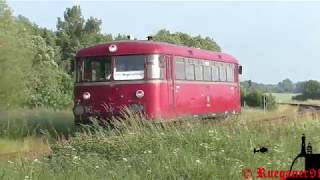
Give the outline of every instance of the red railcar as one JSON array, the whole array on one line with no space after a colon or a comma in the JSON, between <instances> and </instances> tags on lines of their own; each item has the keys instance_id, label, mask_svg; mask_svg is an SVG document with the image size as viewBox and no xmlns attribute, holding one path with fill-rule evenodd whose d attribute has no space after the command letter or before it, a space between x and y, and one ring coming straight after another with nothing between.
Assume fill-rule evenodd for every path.
<instances>
[{"instance_id":1,"label":"red railcar","mask_svg":"<svg viewBox=\"0 0 320 180\"><path fill-rule=\"evenodd\" d=\"M220 113L236 113L240 112L240 97L239 74L241 70L237 60L233 57L229 55L195 48L179 46L162 42L148 41L119 41L95 46L83 49L77 53L75 66L76 72L76 79L74 93L74 113L76 122L87 119L92 116L105 118L114 115L118 115L123 107L127 107L132 111L141 111L150 119L168 119L185 115L216 115Z\"/></svg>"}]
</instances>

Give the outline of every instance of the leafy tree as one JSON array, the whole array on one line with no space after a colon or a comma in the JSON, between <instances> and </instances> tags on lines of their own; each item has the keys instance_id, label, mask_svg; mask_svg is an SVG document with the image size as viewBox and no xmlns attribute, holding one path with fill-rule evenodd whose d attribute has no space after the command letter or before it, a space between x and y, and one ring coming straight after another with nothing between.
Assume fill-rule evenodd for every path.
<instances>
[{"instance_id":1,"label":"leafy tree","mask_svg":"<svg viewBox=\"0 0 320 180\"><path fill-rule=\"evenodd\" d=\"M64 61L64 67L71 75L73 68L72 70L75 55L77 51L81 48L102 42L113 40L111 35L105 35L100 32L102 28L100 28L102 21L98 19L91 17L87 20L84 19L81 12L80 6L74 6L70 8L67 8L64 14L64 19L58 18L57 29L57 43L61 48L62 54L62 58Z\"/></svg>"},{"instance_id":2,"label":"leafy tree","mask_svg":"<svg viewBox=\"0 0 320 180\"><path fill-rule=\"evenodd\" d=\"M71 8L67 8L64 14L64 21L60 18L58 18L57 29L57 43L60 47L62 52L62 59L64 60L62 65L70 74L72 70L71 68L73 64L73 60L75 56L77 50L81 48L81 43L80 43L85 20L82 16L80 8L80 6L74 6Z\"/></svg>"},{"instance_id":3,"label":"leafy tree","mask_svg":"<svg viewBox=\"0 0 320 180\"><path fill-rule=\"evenodd\" d=\"M298 87L300 92L301 90L302 94L300 95L296 95L298 96L293 97L293 99L298 100L303 100L301 101L308 99L320 99L320 82L313 80L308 80L310 81L302 82L297 83L296 87L296 91Z\"/></svg>"},{"instance_id":4,"label":"leafy tree","mask_svg":"<svg viewBox=\"0 0 320 180\"><path fill-rule=\"evenodd\" d=\"M297 82L294 87L294 91L292 92L297 93L303 93L304 88L305 84L305 81L301 82Z\"/></svg>"},{"instance_id":5,"label":"leafy tree","mask_svg":"<svg viewBox=\"0 0 320 180\"><path fill-rule=\"evenodd\" d=\"M8 13L11 14L11 11L6 3L6 1L4 0L0 0L0 16L3 16Z\"/></svg>"},{"instance_id":6,"label":"leafy tree","mask_svg":"<svg viewBox=\"0 0 320 180\"><path fill-rule=\"evenodd\" d=\"M277 86L281 92L292 92L294 87L294 85L291 80L287 78L287 79L282 80L284 81L279 82Z\"/></svg>"},{"instance_id":7,"label":"leafy tree","mask_svg":"<svg viewBox=\"0 0 320 180\"><path fill-rule=\"evenodd\" d=\"M163 29L159 31L153 36L153 40L165 42L192 47L210 50L218 52L221 52L221 50L218 44L212 39L208 37L203 38L199 35L200 36L193 37L185 33L179 32L174 33L170 33L170 31Z\"/></svg>"},{"instance_id":8,"label":"leafy tree","mask_svg":"<svg viewBox=\"0 0 320 180\"><path fill-rule=\"evenodd\" d=\"M317 81L314 80L310 80L306 82L304 86L303 95L307 98L315 99L319 99L320 97L320 83Z\"/></svg>"},{"instance_id":9,"label":"leafy tree","mask_svg":"<svg viewBox=\"0 0 320 180\"><path fill-rule=\"evenodd\" d=\"M27 105L30 107L43 106L54 108L63 108L70 105L72 102L72 78L60 68L57 63L61 57L59 48L55 44L55 35L51 31L40 28L36 25L31 23L28 19L22 16L14 17L8 7L0 2L1 13L0 18L0 83L4 85L0 87L0 109L6 109L19 106L21 107Z\"/></svg>"},{"instance_id":10,"label":"leafy tree","mask_svg":"<svg viewBox=\"0 0 320 180\"><path fill-rule=\"evenodd\" d=\"M114 40L118 41L121 40L128 40L128 39L127 35L123 35L119 33L117 34L119 35L115 36Z\"/></svg>"},{"instance_id":11,"label":"leafy tree","mask_svg":"<svg viewBox=\"0 0 320 180\"><path fill-rule=\"evenodd\" d=\"M14 17L12 15L11 11L3 0L0 4L0 67L0 83L2 84L0 87L0 108L5 109L17 106L23 105L26 100L27 95L25 91L25 88L27 84L26 78L31 71L31 61L30 57L32 56L30 49L28 46L30 40L27 35L29 34L22 25L16 22Z\"/></svg>"}]
</instances>

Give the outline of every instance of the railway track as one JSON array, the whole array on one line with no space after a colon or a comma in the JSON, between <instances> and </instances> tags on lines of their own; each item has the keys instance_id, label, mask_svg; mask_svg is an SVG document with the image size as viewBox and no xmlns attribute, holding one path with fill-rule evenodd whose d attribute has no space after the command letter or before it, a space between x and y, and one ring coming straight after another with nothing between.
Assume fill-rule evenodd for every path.
<instances>
[{"instance_id":1,"label":"railway track","mask_svg":"<svg viewBox=\"0 0 320 180\"><path fill-rule=\"evenodd\" d=\"M315 104L311 104L295 103L279 103L277 104L284 105L288 105L298 107L298 112L300 113L309 112L314 113L312 112L316 113L320 113L320 105Z\"/></svg>"},{"instance_id":2,"label":"railway track","mask_svg":"<svg viewBox=\"0 0 320 180\"><path fill-rule=\"evenodd\" d=\"M310 104L292 103L277 103L281 105L286 105L293 106L298 108L298 114L296 114L300 117L297 119L302 119L302 117L309 116L311 116L312 119L315 120L319 119L320 115L320 105ZM292 117L288 114L284 114L282 115L275 116L273 117L263 118L258 121L254 122L256 121L250 122L253 123L259 124L261 123L286 122L292 121ZM221 120L215 121L215 123L219 123L224 121L220 119Z\"/></svg>"},{"instance_id":3,"label":"railway track","mask_svg":"<svg viewBox=\"0 0 320 180\"><path fill-rule=\"evenodd\" d=\"M319 116L320 118L320 105L311 104L295 103L277 103L281 105L286 105L293 106L298 108L298 116L302 117L307 115L311 115L312 119L316 120ZM274 117L261 119L261 122L267 122L282 121L280 122L290 121L290 117L286 115L279 115L281 116L276 116Z\"/></svg>"}]
</instances>

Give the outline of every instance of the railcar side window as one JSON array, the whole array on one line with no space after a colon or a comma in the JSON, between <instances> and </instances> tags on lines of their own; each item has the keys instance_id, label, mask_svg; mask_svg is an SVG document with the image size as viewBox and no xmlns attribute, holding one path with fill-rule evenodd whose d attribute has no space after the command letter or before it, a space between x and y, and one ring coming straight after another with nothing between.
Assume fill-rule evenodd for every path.
<instances>
[{"instance_id":1,"label":"railcar side window","mask_svg":"<svg viewBox=\"0 0 320 180\"><path fill-rule=\"evenodd\" d=\"M212 70L212 81L219 81L220 80L219 73L219 68L218 63L213 63Z\"/></svg>"},{"instance_id":2,"label":"railcar side window","mask_svg":"<svg viewBox=\"0 0 320 180\"><path fill-rule=\"evenodd\" d=\"M220 77L220 81L226 81L226 67L224 63L219 63L219 69L220 75L219 73Z\"/></svg>"},{"instance_id":3,"label":"railcar side window","mask_svg":"<svg viewBox=\"0 0 320 180\"><path fill-rule=\"evenodd\" d=\"M234 75L233 70L234 72L233 64L227 64L226 68L227 66L227 81L229 82L233 82L234 80Z\"/></svg>"},{"instance_id":4,"label":"railcar side window","mask_svg":"<svg viewBox=\"0 0 320 180\"><path fill-rule=\"evenodd\" d=\"M156 55L150 55L147 59L147 77L150 79L164 79L165 73L165 61L164 56Z\"/></svg>"},{"instance_id":5,"label":"railcar side window","mask_svg":"<svg viewBox=\"0 0 320 180\"><path fill-rule=\"evenodd\" d=\"M143 55L133 55L131 56L117 56L115 59L114 78L114 80L137 80L144 79L144 70L145 58L147 58Z\"/></svg>"},{"instance_id":6,"label":"railcar side window","mask_svg":"<svg viewBox=\"0 0 320 180\"><path fill-rule=\"evenodd\" d=\"M176 57L176 79L181 80L189 80L204 81L225 82L234 82L235 80L235 65L233 64L221 62L204 60L200 59L185 58L181 57Z\"/></svg>"},{"instance_id":7,"label":"railcar side window","mask_svg":"<svg viewBox=\"0 0 320 180\"><path fill-rule=\"evenodd\" d=\"M234 76L235 68L234 64L230 64L231 77L231 81L234 82L235 80Z\"/></svg>"},{"instance_id":8,"label":"railcar side window","mask_svg":"<svg viewBox=\"0 0 320 180\"><path fill-rule=\"evenodd\" d=\"M211 81L211 67L209 66L205 66L203 67L204 69L203 68L204 74L204 80L207 81Z\"/></svg>"},{"instance_id":9,"label":"railcar side window","mask_svg":"<svg viewBox=\"0 0 320 180\"><path fill-rule=\"evenodd\" d=\"M180 57L176 57L176 79L179 80L184 80L185 78L185 64L184 59Z\"/></svg>"},{"instance_id":10,"label":"railcar side window","mask_svg":"<svg viewBox=\"0 0 320 180\"><path fill-rule=\"evenodd\" d=\"M189 80L194 80L195 78L195 65L190 63L189 61L187 64L186 62L186 79Z\"/></svg>"},{"instance_id":11,"label":"railcar side window","mask_svg":"<svg viewBox=\"0 0 320 180\"><path fill-rule=\"evenodd\" d=\"M77 64L77 70L76 68L77 74L78 82L86 82L103 81L110 80L111 76L111 58L109 57L88 57L81 60L79 60Z\"/></svg>"},{"instance_id":12,"label":"railcar side window","mask_svg":"<svg viewBox=\"0 0 320 180\"><path fill-rule=\"evenodd\" d=\"M81 82L79 81L83 80L84 77L82 76L84 75L83 72L84 69L82 68L84 68L83 63L83 59L76 59L76 82Z\"/></svg>"},{"instance_id":13,"label":"railcar side window","mask_svg":"<svg viewBox=\"0 0 320 180\"><path fill-rule=\"evenodd\" d=\"M196 64L195 67L195 79L198 80L203 80L203 66L199 64Z\"/></svg>"}]
</instances>

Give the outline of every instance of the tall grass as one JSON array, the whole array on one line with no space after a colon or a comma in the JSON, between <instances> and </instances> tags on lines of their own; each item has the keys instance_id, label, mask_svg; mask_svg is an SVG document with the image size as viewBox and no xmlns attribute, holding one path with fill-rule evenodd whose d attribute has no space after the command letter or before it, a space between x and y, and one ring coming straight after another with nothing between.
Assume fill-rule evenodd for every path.
<instances>
[{"instance_id":1,"label":"tall grass","mask_svg":"<svg viewBox=\"0 0 320 180\"><path fill-rule=\"evenodd\" d=\"M49 145L53 152L50 156L46 156L36 159L25 159L21 158L15 161L9 162L4 161L0 162L0 179L22 179L26 178L37 179L242 179L242 170L247 167L254 169L260 167L277 170L285 170L289 168L293 159L300 150L300 142L301 134L305 133L308 141L312 141L314 152L320 152L320 129L319 116L299 115L293 110L289 109L274 113L267 113L250 109L245 111L238 117L231 117L222 121L191 119L187 121L180 121L173 123L153 123L132 115L125 121L117 121L112 128L100 127L89 127L77 132L67 140L61 139L57 142ZM269 147L269 152L264 154L258 153L254 154L253 149L262 146ZM280 120L273 117L282 116Z\"/></svg>"},{"instance_id":2,"label":"tall grass","mask_svg":"<svg viewBox=\"0 0 320 180\"><path fill-rule=\"evenodd\" d=\"M72 112L68 111L56 111L45 109L34 109L32 110L22 109L13 110L4 112L0 112L0 136L3 137L10 138L14 139L21 138L28 136L34 136L41 135L44 133L49 133L51 137L57 138L59 136L68 136L75 131L75 127L73 124L73 117Z\"/></svg>"}]
</instances>

